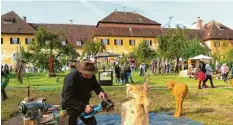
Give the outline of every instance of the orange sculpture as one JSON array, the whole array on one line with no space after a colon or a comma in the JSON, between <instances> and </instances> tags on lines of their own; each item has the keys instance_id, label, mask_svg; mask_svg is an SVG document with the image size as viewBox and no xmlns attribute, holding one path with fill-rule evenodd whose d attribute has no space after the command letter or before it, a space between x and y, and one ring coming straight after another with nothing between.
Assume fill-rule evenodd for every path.
<instances>
[{"instance_id":1,"label":"orange sculpture","mask_svg":"<svg viewBox=\"0 0 233 125\"><path fill-rule=\"evenodd\" d=\"M230 81L232 88L233 86L233 77Z\"/></svg>"},{"instance_id":2,"label":"orange sculpture","mask_svg":"<svg viewBox=\"0 0 233 125\"><path fill-rule=\"evenodd\" d=\"M127 96L134 98L130 100L123 103L121 107L121 111L122 125L149 125L149 119L148 108L150 101L148 97L149 95L149 77L146 82L144 84L140 85L127 85L127 89L126 90Z\"/></svg>"},{"instance_id":3,"label":"orange sculpture","mask_svg":"<svg viewBox=\"0 0 233 125\"><path fill-rule=\"evenodd\" d=\"M174 116L175 117L181 117L182 113L182 107L183 101L185 97L188 92L188 88L186 84L178 82L168 82L167 85L168 89L170 89L175 97L176 103L176 110Z\"/></svg>"}]
</instances>

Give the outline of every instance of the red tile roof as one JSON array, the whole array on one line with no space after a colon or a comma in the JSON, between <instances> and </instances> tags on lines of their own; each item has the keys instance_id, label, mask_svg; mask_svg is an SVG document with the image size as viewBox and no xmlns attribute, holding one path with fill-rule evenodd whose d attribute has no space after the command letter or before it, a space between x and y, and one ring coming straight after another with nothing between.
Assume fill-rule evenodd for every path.
<instances>
[{"instance_id":1,"label":"red tile roof","mask_svg":"<svg viewBox=\"0 0 233 125\"><path fill-rule=\"evenodd\" d=\"M200 30L194 29L187 29L187 34L189 39L197 38L202 39L202 34ZM166 34L169 29L169 28L162 28L162 34ZM178 30L175 28L170 28L172 30Z\"/></svg>"},{"instance_id":2,"label":"red tile roof","mask_svg":"<svg viewBox=\"0 0 233 125\"><path fill-rule=\"evenodd\" d=\"M161 34L161 29L159 28L146 28L130 27L132 28L128 27L122 27L106 26L101 26L97 28L95 32L95 36L114 36L131 37L156 37L156 36Z\"/></svg>"},{"instance_id":3,"label":"red tile roof","mask_svg":"<svg viewBox=\"0 0 233 125\"><path fill-rule=\"evenodd\" d=\"M69 43L70 43L76 47L80 47L81 46L77 46L77 41L82 41L82 44L87 41L91 41L92 40L92 36L94 32L95 26L96 25L83 25L67 24L36 24L30 23L30 25L36 29L38 29L38 27L43 27L50 32L57 33L64 33L65 36Z\"/></svg>"},{"instance_id":4,"label":"red tile roof","mask_svg":"<svg viewBox=\"0 0 233 125\"><path fill-rule=\"evenodd\" d=\"M203 35L202 33L202 38L203 40L216 39L231 39L232 41L233 37L233 30L227 27L222 24L215 21L212 21L208 23L203 26L202 29L201 28Z\"/></svg>"},{"instance_id":5,"label":"red tile roof","mask_svg":"<svg viewBox=\"0 0 233 125\"><path fill-rule=\"evenodd\" d=\"M144 24L157 25L161 25L161 24L157 22L147 18L135 12L123 12L115 11L113 12L109 15L103 19L98 22L101 23L120 23L135 24Z\"/></svg>"},{"instance_id":6,"label":"red tile roof","mask_svg":"<svg viewBox=\"0 0 233 125\"><path fill-rule=\"evenodd\" d=\"M13 11L11 11L1 16L1 33L12 34L34 34L35 30L21 18ZM3 23L6 21L10 21L13 23L9 24Z\"/></svg>"}]
</instances>

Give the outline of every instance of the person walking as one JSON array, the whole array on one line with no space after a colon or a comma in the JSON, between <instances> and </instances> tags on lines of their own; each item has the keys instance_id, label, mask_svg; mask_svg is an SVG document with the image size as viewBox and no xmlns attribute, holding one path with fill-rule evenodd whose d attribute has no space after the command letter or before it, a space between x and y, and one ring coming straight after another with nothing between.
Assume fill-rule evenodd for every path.
<instances>
[{"instance_id":1,"label":"person walking","mask_svg":"<svg viewBox=\"0 0 233 125\"><path fill-rule=\"evenodd\" d=\"M4 71L8 76L9 72L9 67L7 63L4 65Z\"/></svg>"},{"instance_id":2,"label":"person walking","mask_svg":"<svg viewBox=\"0 0 233 125\"><path fill-rule=\"evenodd\" d=\"M107 94L105 93L98 83L95 75L98 71L98 69L94 64L93 62L89 60L85 60L76 65L76 69L72 70L64 79L64 82L62 92L62 109L67 111L68 116L68 125L77 125L77 120L80 119L82 120L84 124L89 125L94 125L98 124L94 116L91 117L86 119L80 114L84 113L91 113L93 110L94 105L93 104L89 104L89 101L91 97L91 92L93 89L98 96L102 99L107 100L108 98Z\"/></svg>"},{"instance_id":3,"label":"person walking","mask_svg":"<svg viewBox=\"0 0 233 125\"><path fill-rule=\"evenodd\" d=\"M133 83L132 74L132 69L129 64L127 67L127 77L130 78L131 83Z\"/></svg>"},{"instance_id":4,"label":"person walking","mask_svg":"<svg viewBox=\"0 0 233 125\"><path fill-rule=\"evenodd\" d=\"M199 89L203 89L201 87L201 83L205 80L206 76L205 75L206 70L205 69L205 65L203 61L200 61L198 67L198 73L197 73L199 81L198 88ZM204 87L206 88L208 86L205 85Z\"/></svg>"},{"instance_id":5,"label":"person walking","mask_svg":"<svg viewBox=\"0 0 233 125\"><path fill-rule=\"evenodd\" d=\"M232 63L231 74L231 79L233 79L233 65Z\"/></svg>"},{"instance_id":6,"label":"person walking","mask_svg":"<svg viewBox=\"0 0 233 125\"><path fill-rule=\"evenodd\" d=\"M128 70L126 69L128 69L127 65L125 65L124 70L124 83L127 84L128 82L128 76L129 78L128 74Z\"/></svg>"},{"instance_id":7,"label":"person walking","mask_svg":"<svg viewBox=\"0 0 233 125\"><path fill-rule=\"evenodd\" d=\"M224 82L226 83L226 82L228 78L229 68L225 62L221 68L222 73Z\"/></svg>"},{"instance_id":8,"label":"person walking","mask_svg":"<svg viewBox=\"0 0 233 125\"><path fill-rule=\"evenodd\" d=\"M122 68L124 69L120 71L120 76L122 86L125 82L125 79L124 68Z\"/></svg>"},{"instance_id":9,"label":"person walking","mask_svg":"<svg viewBox=\"0 0 233 125\"><path fill-rule=\"evenodd\" d=\"M120 74L121 70L118 64L115 66L115 73L116 79L116 83L120 83Z\"/></svg>"},{"instance_id":10,"label":"person walking","mask_svg":"<svg viewBox=\"0 0 233 125\"><path fill-rule=\"evenodd\" d=\"M215 88L214 84L213 86L212 75L213 70L209 63L209 61L207 61L205 66L206 72L205 71L206 76L205 80L203 82L202 88L206 88L207 87L206 83L209 79L210 81L211 87L214 88Z\"/></svg>"},{"instance_id":11,"label":"person walking","mask_svg":"<svg viewBox=\"0 0 233 125\"><path fill-rule=\"evenodd\" d=\"M8 75L6 73L1 70L1 89L2 100L4 100L8 99L8 97L5 91L6 86L8 85L9 79ZM2 79L3 77L4 79L3 81Z\"/></svg>"}]
</instances>

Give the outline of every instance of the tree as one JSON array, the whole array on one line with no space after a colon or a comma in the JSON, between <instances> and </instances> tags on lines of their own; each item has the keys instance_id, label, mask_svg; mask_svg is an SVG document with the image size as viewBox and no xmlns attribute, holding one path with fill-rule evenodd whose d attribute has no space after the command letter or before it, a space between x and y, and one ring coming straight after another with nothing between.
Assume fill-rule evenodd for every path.
<instances>
[{"instance_id":1,"label":"tree","mask_svg":"<svg viewBox=\"0 0 233 125\"><path fill-rule=\"evenodd\" d=\"M227 50L224 55L220 60L221 63L233 64L233 47L231 47L228 49Z\"/></svg>"},{"instance_id":2,"label":"tree","mask_svg":"<svg viewBox=\"0 0 233 125\"><path fill-rule=\"evenodd\" d=\"M84 43L83 52L82 57L86 55L86 54L89 55L96 55L97 53L106 51L106 47L103 43L99 41L96 41L92 42L88 41Z\"/></svg>"},{"instance_id":3,"label":"tree","mask_svg":"<svg viewBox=\"0 0 233 125\"><path fill-rule=\"evenodd\" d=\"M208 53L208 49L200 44L202 42L198 39L197 38L191 39L188 38L188 33L189 33L187 29L182 29L178 27L176 28L178 29L168 29L167 33L164 35L158 37L159 41L158 52L160 56L170 59L172 59L176 58L176 70L178 73L178 66L179 58L181 57L187 59L190 57L201 54L206 54Z\"/></svg>"},{"instance_id":4,"label":"tree","mask_svg":"<svg viewBox=\"0 0 233 125\"><path fill-rule=\"evenodd\" d=\"M29 55L33 55L30 59L32 63L36 66L40 68L45 68L43 69L49 70L49 75L55 75L55 72L62 71L61 69L62 67L61 58L75 58L78 56L76 52L73 47L70 44L62 45L62 43L59 36L63 36L64 37L62 33L60 34L56 33L52 33L47 31L43 28L40 28L36 31L35 36L35 41L31 41L33 42L28 46L28 51Z\"/></svg>"},{"instance_id":5,"label":"tree","mask_svg":"<svg viewBox=\"0 0 233 125\"><path fill-rule=\"evenodd\" d=\"M159 41L158 52L160 56L170 59L176 58L177 61L176 70L178 73L178 66L179 58L182 57L183 53L183 50L185 50L187 46L187 40L188 42L187 34L187 30L177 27L177 29L169 29L165 35L161 36L158 37Z\"/></svg>"},{"instance_id":6,"label":"tree","mask_svg":"<svg viewBox=\"0 0 233 125\"><path fill-rule=\"evenodd\" d=\"M201 44L201 40L197 39L199 38L193 38L195 39L187 40L187 44L188 43L186 46L183 51L182 56L183 58L187 59L191 57L192 57L202 54L207 55L209 51L208 48L202 45Z\"/></svg>"},{"instance_id":7,"label":"tree","mask_svg":"<svg viewBox=\"0 0 233 125\"><path fill-rule=\"evenodd\" d=\"M154 57L155 59L156 53L153 49L151 49L148 43L146 42L148 41L142 41L144 42L140 43L138 47L136 48L135 49L133 53L135 54L130 53L132 54L129 56L134 56L134 57L136 56L139 63L146 62L147 62L151 61Z\"/></svg>"}]
</instances>

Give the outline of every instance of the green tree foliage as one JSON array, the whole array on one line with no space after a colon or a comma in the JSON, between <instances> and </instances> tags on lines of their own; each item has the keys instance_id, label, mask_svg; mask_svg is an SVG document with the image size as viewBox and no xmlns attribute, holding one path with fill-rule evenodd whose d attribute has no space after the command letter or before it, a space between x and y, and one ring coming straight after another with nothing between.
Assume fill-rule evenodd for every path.
<instances>
[{"instance_id":1,"label":"green tree foliage","mask_svg":"<svg viewBox=\"0 0 233 125\"><path fill-rule=\"evenodd\" d=\"M92 42L88 41L84 43L83 52L82 57L86 55L95 55L100 52L105 52L106 51L106 47L103 43L99 41L96 41Z\"/></svg>"},{"instance_id":2,"label":"green tree foliage","mask_svg":"<svg viewBox=\"0 0 233 125\"><path fill-rule=\"evenodd\" d=\"M187 36L187 31L184 29L178 28L176 29L168 29L167 33L165 35L161 36L158 37L159 44L158 47L158 52L162 57L169 58L178 58L182 56L183 54L183 50L185 50L187 46L188 39Z\"/></svg>"},{"instance_id":3,"label":"green tree foliage","mask_svg":"<svg viewBox=\"0 0 233 125\"><path fill-rule=\"evenodd\" d=\"M50 56L54 57L54 71L56 72L61 71L62 66L65 63L64 58L67 62L67 59L74 59L78 57L76 56L80 56L76 52L73 46L69 44L64 45L63 46L59 36L63 36L64 38L63 34L59 34L53 33L47 31L43 28L42 27L38 29L35 34L35 41L31 41L33 42L29 45L28 46L28 50L26 51L22 51L26 57L24 58L28 60L25 62L30 62L37 67L42 68L48 70L49 66L48 65L48 60Z\"/></svg>"},{"instance_id":4,"label":"green tree foliage","mask_svg":"<svg viewBox=\"0 0 233 125\"><path fill-rule=\"evenodd\" d=\"M220 60L221 63L227 63L229 66L229 64L233 64L233 47L230 47L226 52L222 58Z\"/></svg>"},{"instance_id":5,"label":"green tree foliage","mask_svg":"<svg viewBox=\"0 0 233 125\"><path fill-rule=\"evenodd\" d=\"M208 48L202 45L201 44L201 40L200 40L196 38L189 40L187 40L187 44L183 51L182 56L183 58L188 59L188 58L196 56L201 54L208 55L209 50L208 49Z\"/></svg>"},{"instance_id":6,"label":"green tree foliage","mask_svg":"<svg viewBox=\"0 0 233 125\"><path fill-rule=\"evenodd\" d=\"M155 59L156 53L152 48L150 48L149 44L145 41L143 41L143 42L139 44L139 45L130 56L137 57L137 61L138 63L147 62L151 61L154 57Z\"/></svg>"},{"instance_id":7,"label":"green tree foliage","mask_svg":"<svg viewBox=\"0 0 233 125\"><path fill-rule=\"evenodd\" d=\"M162 57L169 58L167 59L172 59L176 58L177 63L177 65L180 57L187 59L193 56L195 56L201 54L206 54L208 53L208 49L207 48L200 45L201 41L195 38L193 39L189 39L188 36L189 31L186 29L182 29L178 27L175 29L168 29L166 33L166 34L163 35L158 37L159 44L158 47L158 54ZM178 64L176 67L176 71L178 71Z\"/></svg>"}]
</instances>

